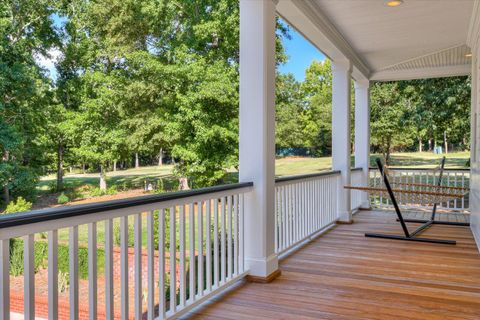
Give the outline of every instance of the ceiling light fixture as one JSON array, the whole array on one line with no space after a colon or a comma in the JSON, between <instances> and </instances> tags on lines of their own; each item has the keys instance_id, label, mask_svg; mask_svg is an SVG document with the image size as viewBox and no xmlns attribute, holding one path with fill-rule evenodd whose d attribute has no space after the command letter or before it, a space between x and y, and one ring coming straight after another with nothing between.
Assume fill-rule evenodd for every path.
<instances>
[{"instance_id":1,"label":"ceiling light fixture","mask_svg":"<svg viewBox=\"0 0 480 320\"><path fill-rule=\"evenodd\" d=\"M472 53L468 53L464 55L466 56L464 57L472 57Z\"/></svg>"},{"instance_id":2,"label":"ceiling light fixture","mask_svg":"<svg viewBox=\"0 0 480 320\"><path fill-rule=\"evenodd\" d=\"M386 2L386 5L390 7L395 7L400 6L403 2L403 0L390 0Z\"/></svg>"}]
</instances>

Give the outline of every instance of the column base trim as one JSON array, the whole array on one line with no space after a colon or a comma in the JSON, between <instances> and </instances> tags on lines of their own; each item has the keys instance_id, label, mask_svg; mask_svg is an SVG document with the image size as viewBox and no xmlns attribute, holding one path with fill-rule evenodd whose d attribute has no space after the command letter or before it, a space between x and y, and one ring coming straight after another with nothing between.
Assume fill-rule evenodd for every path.
<instances>
[{"instance_id":1,"label":"column base trim","mask_svg":"<svg viewBox=\"0 0 480 320\"><path fill-rule=\"evenodd\" d=\"M249 282L256 283L262 283L264 284L272 282L274 280L281 275L281 271L282 270L278 269L277 270L273 272L266 277L257 276L249 275L246 276L246 280Z\"/></svg>"},{"instance_id":2,"label":"column base trim","mask_svg":"<svg viewBox=\"0 0 480 320\"><path fill-rule=\"evenodd\" d=\"M338 220L337 219L336 224L343 225L349 225L354 223L354 221L355 220L351 219L346 221L342 220Z\"/></svg>"}]
</instances>

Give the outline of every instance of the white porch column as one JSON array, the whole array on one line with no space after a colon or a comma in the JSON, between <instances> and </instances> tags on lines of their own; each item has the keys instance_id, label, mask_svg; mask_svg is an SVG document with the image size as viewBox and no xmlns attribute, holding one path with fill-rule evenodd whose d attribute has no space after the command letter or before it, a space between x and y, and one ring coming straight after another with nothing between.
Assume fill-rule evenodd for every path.
<instances>
[{"instance_id":1,"label":"white porch column","mask_svg":"<svg viewBox=\"0 0 480 320\"><path fill-rule=\"evenodd\" d=\"M355 84L355 168L363 168L362 177L362 186L368 186L369 182L369 169L370 147L370 106L369 85L369 81L356 81ZM361 208L370 208L368 193L362 191L362 201Z\"/></svg>"},{"instance_id":2,"label":"white porch column","mask_svg":"<svg viewBox=\"0 0 480 320\"><path fill-rule=\"evenodd\" d=\"M351 200L351 195L350 190L343 189L344 185L349 185L351 180L350 171L351 173L351 144L350 140L351 100L351 63L347 61L332 61L332 68L333 79L332 86L332 166L333 170L341 170L341 183L339 184L337 208L339 222L352 223Z\"/></svg>"},{"instance_id":3,"label":"white porch column","mask_svg":"<svg viewBox=\"0 0 480 320\"><path fill-rule=\"evenodd\" d=\"M239 164L240 168L239 177L240 182L254 182L253 192L245 196L245 260L246 266L250 271L250 278L269 280L273 275L278 274L278 259L274 249L275 222L274 218L275 180L275 22L276 12L275 7L276 1L268 0L260 1L240 0L240 109Z\"/></svg>"}]
</instances>

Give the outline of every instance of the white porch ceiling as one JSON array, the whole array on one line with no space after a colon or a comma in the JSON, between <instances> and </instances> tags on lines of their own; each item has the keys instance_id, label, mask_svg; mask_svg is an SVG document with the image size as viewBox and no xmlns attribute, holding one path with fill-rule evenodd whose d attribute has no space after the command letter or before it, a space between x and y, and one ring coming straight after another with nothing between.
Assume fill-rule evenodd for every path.
<instances>
[{"instance_id":1,"label":"white porch ceiling","mask_svg":"<svg viewBox=\"0 0 480 320\"><path fill-rule=\"evenodd\" d=\"M405 0L402 5L393 8L386 6L386 0L279 0L278 11L282 16L321 50L335 60L336 52L329 52L329 45L317 40L302 18L300 12L314 23L321 33L326 33L328 39L333 43L339 43L340 50L347 48L347 55L353 55L359 61L354 61L360 72L365 66L369 75L363 70L362 74L372 80L389 80L469 74L471 59L465 56L470 50L466 45L471 16L475 0ZM293 12L293 5L299 12Z\"/></svg>"}]
</instances>

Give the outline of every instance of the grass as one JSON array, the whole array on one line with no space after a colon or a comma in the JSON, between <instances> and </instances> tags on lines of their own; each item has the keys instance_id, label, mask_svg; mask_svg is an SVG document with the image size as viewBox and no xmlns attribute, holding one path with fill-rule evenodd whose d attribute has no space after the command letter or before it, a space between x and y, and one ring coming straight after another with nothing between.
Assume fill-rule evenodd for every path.
<instances>
[{"instance_id":1,"label":"grass","mask_svg":"<svg viewBox=\"0 0 480 320\"><path fill-rule=\"evenodd\" d=\"M173 179L172 173L173 169L173 165L165 165L161 167L155 166L143 167L136 169L136 168L113 172L109 172L107 175L107 180L109 185L114 185L121 186L125 184L141 187L143 187L145 178L152 179L165 178L166 182ZM88 185L94 187L98 187L99 183L99 173L93 173L81 174L77 173L69 174L67 173L64 177L64 185L65 189L73 189ZM41 178L37 188L41 192L45 193L51 191L51 186L56 180L55 174L49 175Z\"/></svg>"},{"instance_id":2,"label":"grass","mask_svg":"<svg viewBox=\"0 0 480 320\"><path fill-rule=\"evenodd\" d=\"M390 166L407 167L415 168L416 167L430 167L430 168L438 166L440 159L444 156L447 158L446 163L446 168L468 168L467 163L470 156L470 151L464 152L455 152L444 155L434 154L427 152L418 153L420 152L406 153L396 153L392 155ZM374 159L380 155L371 155L371 165L374 166Z\"/></svg>"},{"instance_id":3,"label":"grass","mask_svg":"<svg viewBox=\"0 0 480 320\"><path fill-rule=\"evenodd\" d=\"M176 180L172 175L173 165L165 165L161 167L153 166L136 169L131 169L114 172L109 172L107 175L108 184L120 186L124 184L135 185L142 188L145 178L150 179L164 178L165 184L171 184ZM276 165L275 172L277 176L283 176L315 173L331 169L331 157L312 158L296 157L276 159ZM433 167L437 166L442 156L426 152L420 153L417 152L413 153L395 153L391 155L391 166L408 167L412 168L419 167ZM89 173L87 174L67 174L64 178L64 184L66 189L72 189L87 185L97 187L99 183L99 178L97 173ZM466 168L470 153L468 152L456 152L447 154L446 168ZM55 175L49 175L41 178L38 188L39 192L49 192L51 186L55 181ZM233 171L226 180L233 183L237 176ZM371 154L371 165L375 166L374 159L382 155L375 154ZM352 167L354 164L354 157L352 157Z\"/></svg>"}]
</instances>

